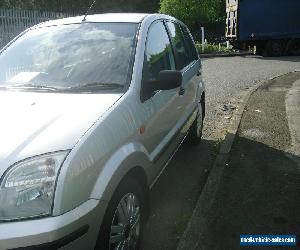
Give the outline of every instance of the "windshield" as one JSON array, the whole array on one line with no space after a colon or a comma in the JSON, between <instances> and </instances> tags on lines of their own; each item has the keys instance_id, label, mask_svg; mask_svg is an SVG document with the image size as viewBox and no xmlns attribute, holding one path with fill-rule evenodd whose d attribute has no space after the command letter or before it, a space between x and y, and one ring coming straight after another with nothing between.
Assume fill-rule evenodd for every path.
<instances>
[{"instance_id":1,"label":"windshield","mask_svg":"<svg viewBox=\"0 0 300 250\"><path fill-rule=\"evenodd\" d=\"M65 25L37 28L27 32L13 43L5 50L0 54L0 87L28 87L32 88L39 87L44 90L67 89L75 89L80 90L82 86L97 87L103 89L110 89L124 86L130 74L132 53L134 52L135 36L137 29L137 24L129 23L83 23L77 24Z\"/></svg>"}]
</instances>

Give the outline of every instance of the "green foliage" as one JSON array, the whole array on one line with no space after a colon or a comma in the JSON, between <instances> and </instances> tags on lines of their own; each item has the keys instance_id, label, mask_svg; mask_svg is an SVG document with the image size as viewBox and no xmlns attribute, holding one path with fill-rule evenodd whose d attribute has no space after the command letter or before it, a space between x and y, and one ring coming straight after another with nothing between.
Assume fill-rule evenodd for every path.
<instances>
[{"instance_id":1,"label":"green foliage","mask_svg":"<svg viewBox=\"0 0 300 250\"><path fill-rule=\"evenodd\" d=\"M160 12L171 15L176 17L188 25L192 27L196 26L197 24L204 23L214 22L218 20L223 19L225 14L225 8L226 4L225 0L160 0Z\"/></svg>"},{"instance_id":2,"label":"green foliage","mask_svg":"<svg viewBox=\"0 0 300 250\"><path fill-rule=\"evenodd\" d=\"M81 14L85 13L89 6L92 2L92 0L0 0L0 8L12 8L45 11L64 12L68 12ZM159 0L98 0L94 8L93 9L92 13L115 12L157 12L159 4Z\"/></svg>"},{"instance_id":3,"label":"green foliage","mask_svg":"<svg viewBox=\"0 0 300 250\"><path fill-rule=\"evenodd\" d=\"M205 53L203 54L216 53L228 53L232 51L232 49L228 49L226 46L222 45L219 48L219 45L207 43L204 46L204 50L202 53L202 44L197 42L196 45L197 50L199 54Z\"/></svg>"},{"instance_id":4,"label":"green foliage","mask_svg":"<svg viewBox=\"0 0 300 250\"><path fill-rule=\"evenodd\" d=\"M160 5L160 12L163 13L169 14L176 17L186 23L190 26L194 26L199 23L213 22L220 19L224 18L225 12L225 0L97 0L97 3L93 10L94 13L111 12L157 12ZM69 12L81 14L85 12L93 0L0 0L0 8L11 8L26 9L44 11Z\"/></svg>"},{"instance_id":5,"label":"green foliage","mask_svg":"<svg viewBox=\"0 0 300 250\"><path fill-rule=\"evenodd\" d=\"M225 140L219 139L218 140L214 142L213 147L213 153L216 155L218 155L220 151L222 145L224 141Z\"/></svg>"},{"instance_id":6,"label":"green foliage","mask_svg":"<svg viewBox=\"0 0 300 250\"><path fill-rule=\"evenodd\" d=\"M33 5L33 1L29 0L1 0L0 3L0 7L3 8L10 8L14 7L22 9L32 9Z\"/></svg>"}]
</instances>

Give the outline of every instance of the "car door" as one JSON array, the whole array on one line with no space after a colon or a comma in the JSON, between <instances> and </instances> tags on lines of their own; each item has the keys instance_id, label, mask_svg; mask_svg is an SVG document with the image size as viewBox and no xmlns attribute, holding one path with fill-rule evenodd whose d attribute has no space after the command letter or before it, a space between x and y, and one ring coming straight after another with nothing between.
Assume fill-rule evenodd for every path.
<instances>
[{"instance_id":1,"label":"car door","mask_svg":"<svg viewBox=\"0 0 300 250\"><path fill-rule=\"evenodd\" d=\"M161 70L175 70L176 68L174 55L167 31L163 21L156 21L150 26L147 37L143 70L143 74L141 86L141 101L143 108L147 114L147 118L144 124L145 131L141 137L142 143L150 154L151 159L154 164L150 172L150 176L155 177L160 170L165 161L170 157L170 155L178 143L176 139L178 131L176 125L181 117L184 110L184 108L182 104L183 96L179 95L179 88L168 90L163 90L152 92L150 84L157 78L158 74Z\"/></svg>"},{"instance_id":2,"label":"car door","mask_svg":"<svg viewBox=\"0 0 300 250\"><path fill-rule=\"evenodd\" d=\"M184 93L182 96L181 105L183 106L183 110L182 114L184 118L178 120L178 123L181 123L182 121L186 121L189 116L195 111L198 102L197 95L199 84L201 80L199 76L200 64L199 58L190 34L186 27L174 21L168 21L166 22L174 52L175 56L176 65L176 69L182 71L183 78L182 89ZM179 128L183 124L178 124Z\"/></svg>"}]
</instances>

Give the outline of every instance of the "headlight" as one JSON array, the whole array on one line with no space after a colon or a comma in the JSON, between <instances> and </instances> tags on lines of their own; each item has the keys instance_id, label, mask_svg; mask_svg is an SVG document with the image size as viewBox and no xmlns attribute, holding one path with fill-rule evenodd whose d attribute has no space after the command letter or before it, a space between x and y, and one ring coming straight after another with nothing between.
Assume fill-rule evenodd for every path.
<instances>
[{"instance_id":1,"label":"headlight","mask_svg":"<svg viewBox=\"0 0 300 250\"><path fill-rule=\"evenodd\" d=\"M59 170L68 152L69 151L63 151L35 157L23 161L12 166L9 170L3 177L0 186L0 220L14 220L40 216L50 215L52 207L55 189L55 185Z\"/></svg>"}]
</instances>

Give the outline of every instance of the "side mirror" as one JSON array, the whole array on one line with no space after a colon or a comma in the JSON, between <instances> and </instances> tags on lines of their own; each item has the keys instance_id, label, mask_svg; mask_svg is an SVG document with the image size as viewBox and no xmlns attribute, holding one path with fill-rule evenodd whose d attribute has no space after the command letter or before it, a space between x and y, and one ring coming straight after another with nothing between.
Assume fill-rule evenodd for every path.
<instances>
[{"instance_id":1,"label":"side mirror","mask_svg":"<svg viewBox=\"0 0 300 250\"><path fill-rule=\"evenodd\" d=\"M177 88L181 86L182 82L182 74L180 71L172 70L163 70L159 72L157 80L151 83L152 87L153 87L153 91L158 90L168 90Z\"/></svg>"}]
</instances>

